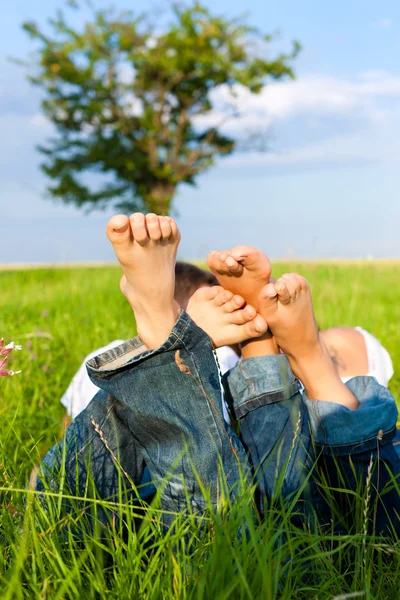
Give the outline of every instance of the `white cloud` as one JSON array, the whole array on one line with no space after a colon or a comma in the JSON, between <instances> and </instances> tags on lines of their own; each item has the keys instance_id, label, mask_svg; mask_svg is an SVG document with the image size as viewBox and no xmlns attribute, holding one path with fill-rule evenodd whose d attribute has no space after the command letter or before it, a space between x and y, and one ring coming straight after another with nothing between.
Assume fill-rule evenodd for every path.
<instances>
[{"instance_id":1,"label":"white cloud","mask_svg":"<svg viewBox=\"0 0 400 600\"><path fill-rule=\"evenodd\" d=\"M27 119L27 120L31 126L32 124L34 127L41 128L45 128L49 131L50 125L50 124L47 118L41 113L37 113Z\"/></svg>"},{"instance_id":2,"label":"white cloud","mask_svg":"<svg viewBox=\"0 0 400 600\"><path fill-rule=\"evenodd\" d=\"M374 139L366 140L363 135L339 135L330 139L308 144L281 152L239 154L228 159L230 166L253 166L301 168L329 168L349 165L352 166L357 165L364 166L371 163L381 163L398 165L400 158L400 144L389 144L387 139L380 140Z\"/></svg>"},{"instance_id":3,"label":"white cloud","mask_svg":"<svg viewBox=\"0 0 400 600\"><path fill-rule=\"evenodd\" d=\"M374 23L376 27L383 29L387 29L391 27L392 27L393 23L392 19L385 17L383 17L379 19Z\"/></svg>"},{"instance_id":4,"label":"white cloud","mask_svg":"<svg viewBox=\"0 0 400 600\"><path fill-rule=\"evenodd\" d=\"M215 124L223 122L227 106L232 105L241 115L236 121L238 127L245 127L247 123L252 123L256 120L265 124L270 124L302 114L319 115L343 115L355 110L362 110L367 111L372 119L376 118L378 101L382 99L400 98L400 77L383 72L369 71L360 73L356 78L350 80L324 76L305 76L293 82L277 83L272 83L266 86L259 95L252 94L245 88L238 86L234 89L235 97L232 97L228 88L223 86L214 92L213 99L214 109L212 113L197 120L198 124L206 124L206 119Z\"/></svg>"},{"instance_id":5,"label":"white cloud","mask_svg":"<svg viewBox=\"0 0 400 600\"><path fill-rule=\"evenodd\" d=\"M225 160L223 164L239 166L261 165L277 167L297 168L304 166L315 168L386 161L392 163L400 154L400 76L381 71L365 71L350 79L323 75L308 75L294 81L270 83L257 96L240 87L235 88L236 96L233 100L227 87L221 87L213 93L214 110L206 116L196 119L196 123L199 127L222 124L226 116L227 105L233 105L241 116L223 125L225 131L240 138L259 132L267 137L269 152L264 154L239 154ZM30 113L0 114L0 128L2 135L0 146L0 161L3 177L13 177L20 169L20 160L24 160L24 173L34 173L41 158L34 148L36 144L44 142L53 132L52 126L41 113L35 102ZM127 98L127 107L133 114L140 113L140 104L133 98Z\"/></svg>"},{"instance_id":6,"label":"white cloud","mask_svg":"<svg viewBox=\"0 0 400 600\"><path fill-rule=\"evenodd\" d=\"M245 88L238 87L234 90L236 97L232 100L228 88L222 87L214 93L212 113L197 120L198 127L223 123L229 101L241 116L225 124L223 128L227 133L241 138L248 132L273 130L271 153L262 155L240 155L228 160L232 164L267 164L282 165L309 164L320 165L355 164L388 159L391 163L393 155L399 157L400 115L399 105L400 97L400 76L378 71L365 71L350 79L321 75L305 76L293 82L272 83L266 86L259 95L250 94Z\"/></svg>"}]
</instances>

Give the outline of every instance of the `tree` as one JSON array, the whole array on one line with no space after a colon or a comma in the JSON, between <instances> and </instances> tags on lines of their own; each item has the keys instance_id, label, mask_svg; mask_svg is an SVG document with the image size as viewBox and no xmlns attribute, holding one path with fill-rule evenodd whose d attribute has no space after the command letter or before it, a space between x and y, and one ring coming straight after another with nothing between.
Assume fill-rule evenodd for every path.
<instances>
[{"instance_id":1,"label":"tree","mask_svg":"<svg viewBox=\"0 0 400 600\"><path fill-rule=\"evenodd\" d=\"M255 94L259 93L268 79L294 78L291 63L301 47L295 42L290 54L281 54L272 59L265 58L272 37L250 28L240 20L228 20L212 15L199 1L189 6L171 8L172 21L169 26L158 30L144 17L125 12L116 15L112 10L94 12L92 18L79 32L70 26L62 12L49 22L51 33L46 33L31 21L22 26L39 45L34 61L35 72L29 75L30 81L44 90L43 111L56 128L56 136L38 149L46 156L42 169L54 183L47 188L52 197L87 209L102 208L111 203L122 211L148 210L167 215L179 183L194 184L197 176L215 163L216 157L231 154L237 146L235 140L221 131L222 123L196 126L196 118L210 116L212 108L212 93L221 86L226 86L234 96L236 86L243 86ZM235 118L232 110L227 109L227 118Z\"/></svg>"}]
</instances>

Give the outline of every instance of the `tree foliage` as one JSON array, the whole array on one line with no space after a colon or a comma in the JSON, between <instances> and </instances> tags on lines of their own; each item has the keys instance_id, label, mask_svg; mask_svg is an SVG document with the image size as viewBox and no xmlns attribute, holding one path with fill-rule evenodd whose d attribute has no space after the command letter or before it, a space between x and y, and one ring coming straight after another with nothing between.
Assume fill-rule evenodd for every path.
<instances>
[{"instance_id":1,"label":"tree foliage","mask_svg":"<svg viewBox=\"0 0 400 600\"><path fill-rule=\"evenodd\" d=\"M228 20L214 15L198 2L185 7L172 7L170 25L158 29L144 17L128 12L117 14L111 10L94 12L91 19L79 31L69 25L64 14L59 12L56 18L49 21L49 27L41 29L31 21L22 26L39 45L29 79L44 91L43 111L56 128L56 136L38 149L46 156L41 168L53 182L48 188L52 197L87 209L102 208L111 203L123 211L146 210L167 214L178 185L182 183L194 184L197 176L213 165L217 156L225 156L235 151L236 141L221 131L222 123L200 127L194 122L200 117L209 116L212 109L212 92L221 86L226 86L233 94L239 84L258 95L269 78L280 79L294 76L291 64L300 49L296 42L290 54L281 54L272 59L266 58L272 38L250 28L240 20Z\"/></svg>"}]
</instances>

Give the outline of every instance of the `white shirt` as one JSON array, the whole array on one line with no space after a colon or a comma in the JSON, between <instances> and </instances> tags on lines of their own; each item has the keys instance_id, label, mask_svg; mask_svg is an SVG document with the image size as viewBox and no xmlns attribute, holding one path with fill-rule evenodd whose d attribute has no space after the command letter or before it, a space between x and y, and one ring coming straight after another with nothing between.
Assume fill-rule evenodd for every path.
<instances>
[{"instance_id":1,"label":"white shirt","mask_svg":"<svg viewBox=\"0 0 400 600\"><path fill-rule=\"evenodd\" d=\"M89 403L99 390L99 388L92 383L87 373L86 366L86 362L100 354L115 347L124 342L124 340L115 340L109 344L94 351L85 357L85 358L62 397L61 402L65 407L72 420L83 410L86 408Z\"/></svg>"},{"instance_id":2,"label":"white shirt","mask_svg":"<svg viewBox=\"0 0 400 600\"><path fill-rule=\"evenodd\" d=\"M354 327L358 331L363 335L368 359L368 372L365 376L373 376L383 387L388 387L389 382L394 374L393 364L389 353L373 335L360 327ZM342 381L345 383L353 377L341 377Z\"/></svg>"},{"instance_id":3,"label":"white shirt","mask_svg":"<svg viewBox=\"0 0 400 600\"><path fill-rule=\"evenodd\" d=\"M72 420L85 408L100 389L92 383L87 373L86 366L86 362L92 358L117 346L124 342L124 340L115 340L109 344L92 352L85 358L62 397L61 402L65 407ZM217 354L222 374L233 368L239 359L236 353L229 347L225 346L217 349ZM222 406L225 419L229 424L230 420L225 401L222 401ZM222 400L223 400L223 390L221 384Z\"/></svg>"}]
</instances>

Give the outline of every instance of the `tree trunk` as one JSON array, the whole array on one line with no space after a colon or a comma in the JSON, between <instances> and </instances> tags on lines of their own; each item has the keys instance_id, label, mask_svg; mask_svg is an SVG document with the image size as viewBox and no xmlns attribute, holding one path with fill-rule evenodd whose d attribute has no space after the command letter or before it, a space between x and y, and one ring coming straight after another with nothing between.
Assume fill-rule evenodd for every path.
<instances>
[{"instance_id":1,"label":"tree trunk","mask_svg":"<svg viewBox=\"0 0 400 600\"><path fill-rule=\"evenodd\" d=\"M172 200L176 190L176 184L166 184L161 182L153 186L145 199L150 212L160 215L168 215L170 211Z\"/></svg>"}]
</instances>

